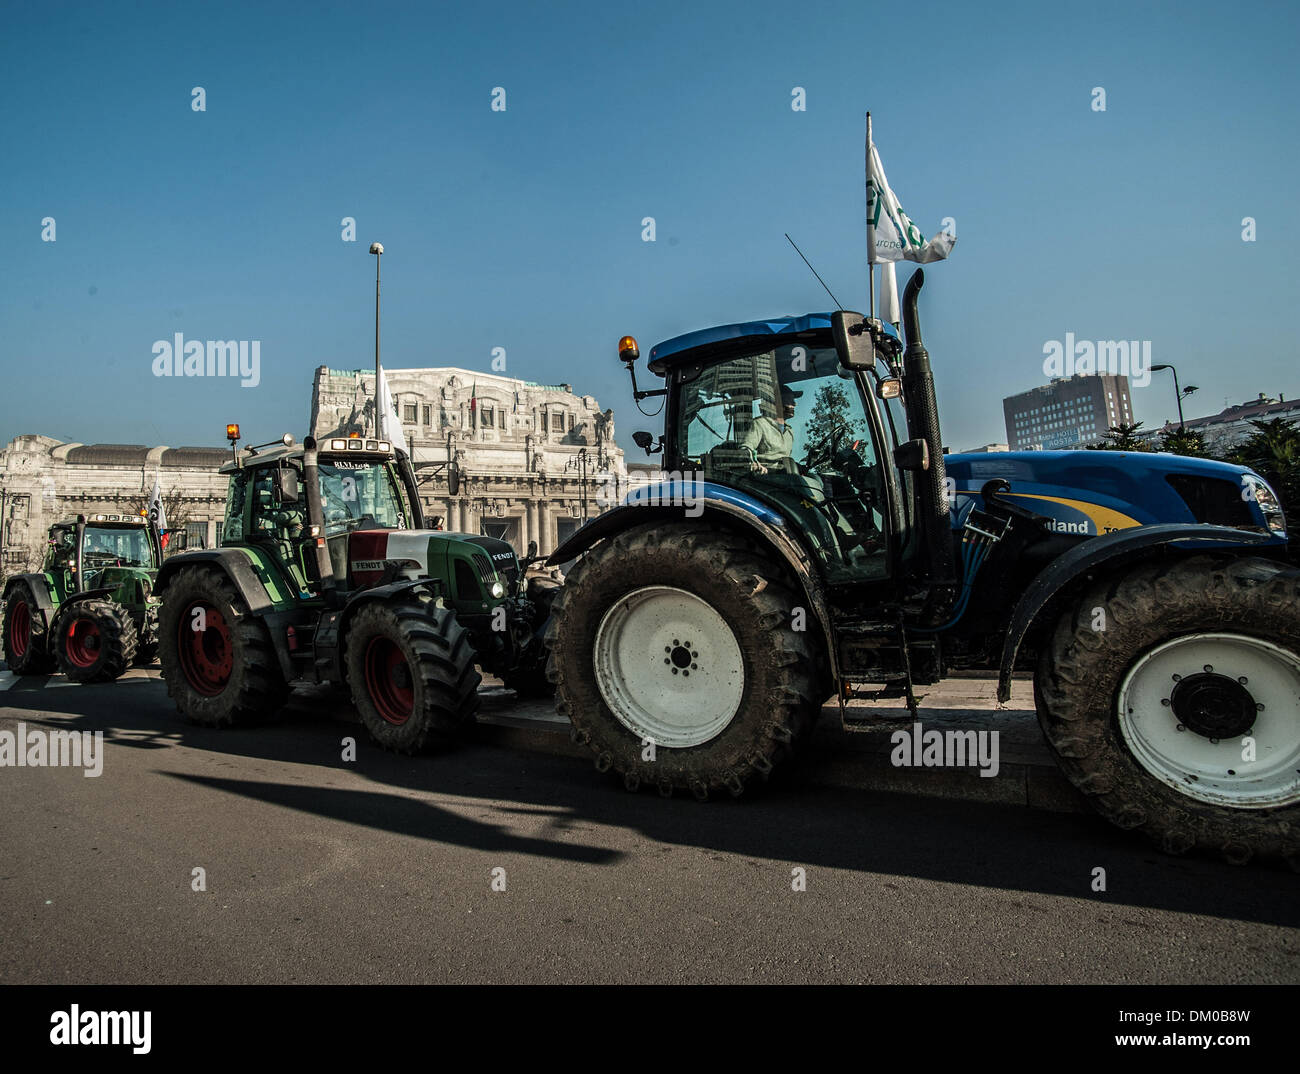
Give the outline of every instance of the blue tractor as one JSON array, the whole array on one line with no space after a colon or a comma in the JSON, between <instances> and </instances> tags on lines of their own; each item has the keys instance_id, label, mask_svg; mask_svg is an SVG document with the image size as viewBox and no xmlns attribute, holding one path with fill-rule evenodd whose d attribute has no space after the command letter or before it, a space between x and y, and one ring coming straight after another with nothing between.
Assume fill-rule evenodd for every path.
<instances>
[{"instance_id":1,"label":"blue tractor","mask_svg":"<svg viewBox=\"0 0 1300 1074\"><path fill-rule=\"evenodd\" d=\"M847 310L716 327L678 337L654 347L647 366L665 385L644 391L636 383L637 344L630 336L619 343L637 399L665 396L665 433L633 438L649 453L662 452L663 480L632 490L622 505L594 519L554 552L552 563L574 561L548 631L557 702L600 769L618 772L628 788L738 795L796 753L825 704L857 694L903 699L915 711L914 689L964 667L998 672L1000 700L1009 700L1012 671L1032 668L1039 721L1062 770L1104 816L1124 828L1143 829L1170 853L1207 848L1235 862L1300 855L1300 572L1286 560L1286 522L1273 489L1248 468L1166 455L1078 451L943 456L931 364L921 339L917 303L924 276L918 268L904 292L902 343L878 322Z\"/></svg>"}]
</instances>

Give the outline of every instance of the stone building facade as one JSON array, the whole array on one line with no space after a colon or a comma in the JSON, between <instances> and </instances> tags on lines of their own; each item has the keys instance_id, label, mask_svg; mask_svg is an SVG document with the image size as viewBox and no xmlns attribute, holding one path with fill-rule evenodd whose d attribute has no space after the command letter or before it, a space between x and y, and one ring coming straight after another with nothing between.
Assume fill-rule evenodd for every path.
<instances>
[{"instance_id":1,"label":"stone building facade","mask_svg":"<svg viewBox=\"0 0 1300 1074\"><path fill-rule=\"evenodd\" d=\"M385 369L385 378L415 466L426 517L442 516L446 530L497 535L522 551L535 539L541 553L548 553L589 518L615 502L627 485L623 452L614 441L613 411L601 410L593 396L574 394L570 385L543 385L495 374L446 367L417 369ZM310 428L317 439L354 432L375 436L373 370L340 370L322 366L315 371ZM458 496L449 496L445 463L455 459L463 476Z\"/></svg>"},{"instance_id":2,"label":"stone building facade","mask_svg":"<svg viewBox=\"0 0 1300 1074\"><path fill-rule=\"evenodd\" d=\"M41 562L50 525L85 513L134 513L148 501L155 479L160 481L169 526L185 529L187 547L214 547L224 505L226 480L217 470L230 456L229 450L218 448L68 443L42 435L26 434L11 440L0 457L0 568L6 575L36 568Z\"/></svg>"},{"instance_id":3,"label":"stone building facade","mask_svg":"<svg viewBox=\"0 0 1300 1074\"><path fill-rule=\"evenodd\" d=\"M446 530L502 536L523 553L531 539L547 554L584 521L612 505L627 487L623 453L613 441L613 412L601 410L593 397L574 394L569 385L544 386L508 377L448 368L385 371L416 469L426 517L441 516ZM185 528L187 547L215 547L224 507L226 480L217 470L230 456L229 448L69 443L36 433L13 438L0 453L0 574L18 573L39 566L50 525L85 513L131 513L146 503L156 478L161 482L169 525ZM373 372L319 369L314 376L310 428L317 438L354 431L374 435ZM449 446L464 475L458 495L449 498L445 470Z\"/></svg>"}]
</instances>

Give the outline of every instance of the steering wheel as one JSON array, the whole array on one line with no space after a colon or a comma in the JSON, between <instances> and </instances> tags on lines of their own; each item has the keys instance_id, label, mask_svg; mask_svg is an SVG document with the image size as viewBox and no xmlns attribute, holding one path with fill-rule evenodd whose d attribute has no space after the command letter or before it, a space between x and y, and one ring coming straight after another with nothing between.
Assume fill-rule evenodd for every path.
<instances>
[{"instance_id":1,"label":"steering wheel","mask_svg":"<svg viewBox=\"0 0 1300 1074\"><path fill-rule=\"evenodd\" d=\"M857 440L851 445L840 448L834 455L832 461L838 470L845 475L859 492L865 494L875 492L874 467L865 464L859 452L866 442Z\"/></svg>"}]
</instances>

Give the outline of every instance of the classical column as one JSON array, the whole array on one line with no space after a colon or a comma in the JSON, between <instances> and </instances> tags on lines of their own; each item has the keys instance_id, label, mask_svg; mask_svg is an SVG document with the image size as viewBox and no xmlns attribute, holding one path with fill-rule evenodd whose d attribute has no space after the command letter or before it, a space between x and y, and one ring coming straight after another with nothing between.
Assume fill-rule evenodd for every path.
<instances>
[{"instance_id":1,"label":"classical column","mask_svg":"<svg viewBox=\"0 0 1300 1074\"><path fill-rule=\"evenodd\" d=\"M554 545L551 530L550 503L543 498L538 500L538 517L539 533L538 537L539 553L550 554L554 549Z\"/></svg>"},{"instance_id":2,"label":"classical column","mask_svg":"<svg viewBox=\"0 0 1300 1074\"><path fill-rule=\"evenodd\" d=\"M525 501L525 510L523 543L525 550L530 541L537 541L539 549L541 544L538 534L537 507L537 501L530 498Z\"/></svg>"}]
</instances>

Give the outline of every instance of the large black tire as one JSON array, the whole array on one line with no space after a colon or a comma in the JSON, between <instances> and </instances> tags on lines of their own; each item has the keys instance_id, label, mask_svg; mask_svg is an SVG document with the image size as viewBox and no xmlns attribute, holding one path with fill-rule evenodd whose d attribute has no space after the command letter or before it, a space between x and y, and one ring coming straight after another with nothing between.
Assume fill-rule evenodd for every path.
<instances>
[{"instance_id":1,"label":"large black tire","mask_svg":"<svg viewBox=\"0 0 1300 1074\"><path fill-rule=\"evenodd\" d=\"M1255 856L1300 863L1300 802L1251 808L1202 800L1157 777L1133 750L1143 735L1193 735L1176 748L1213 749L1214 765L1223 764L1206 781L1193 773L1182 780L1203 795L1210 788L1250 789L1227 782L1248 776L1241 763L1243 723L1259 718L1251 689L1262 690L1258 675L1239 690L1230 642L1200 641L1224 653L1217 675L1199 673L1215 669L1213 659L1176 679L1161 668L1155 694L1131 695L1122 721L1118 703L1126 680L1163 653L1193 644L1192 634L1219 634L1266 643L1300 659L1300 572L1266 560L1199 557L1149 564L1091 586L1059 620L1040 658L1034 685L1040 723L1062 770L1102 815L1123 829L1140 829L1169 853L1208 849L1239 865ZM1287 703L1273 706L1279 719L1270 725L1295 742L1300 729L1299 676ZM1279 657L1275 682L1286 683L1291 673ZM1132 707L1141 695L1152 699L1139 713Z\"/></svg>"},{"instance_id":2,"label":"large black tire","mask_svg":"<svg viewBox=\"0 0 1300 1074\"><path fill-rule=\"evenodd\" d=\"M137 645L137 635L134 622L126 608L110 601L90 599L63 605L55 618L52 629L54 654L60 671L71 681L84 684L108 682L117 679L127 670L135 656Z\"/></svg>"},{"instance_id":3,"label":"large black tire","mask_svg":"<svg viewBox=\"0 0 1300 1074\"><path fill-rule=\"evenodd\" d=\"M687 789L702 801L723 788L737 797L792 755L819 714L824 688L817 675L816 639L794 628L798 600L783 571L738 535L692 523L654 523L631 528L588 551L570 572L556 603L548 640L551 651L550 673L557 688L557 710L572 722L574 739L594 751L597 770L619 772L628 790L654 784L664 796ZM635 730L616 716L597 682L595 649L597 634L607 614L628 596L650 586L682 591L707 605L733 633L742 667L739 702L730 720L704 741L675 748L656 742L652 762L642 739L656 736ZM663 661L662 690L686 689L671 673L679 650L661 652L648 631L643 676Z\"/></svg>"},{"instance_id":4,"label":"large black tire","mask_svg":"<svg viewBox=\"0 0 1300 1074\"><path fill-rule=\"evenodd\" d=\"M372 739L385 749L405 754L450 746L471 723L479 705L477 690L481 677L475 666L475 653L468 634L452 610L412 598L369 602L355 612L347 628L345 659L353 701Z\"/></svg>"},{"instance_id":5,"label":"large black tire","mask_svg":"<svg viewBox=\"0 0 1300 1074\"><path fill-rule=\"evenodd\" d=\"M159 658L168 693L182 716L199 725L219 727L252 722L270 715L283 705L289 693L265 623L253 615L231 581L222 572L202 565L180 569L164 592L159 619ZM194 629L197 621L206 624L201 632ZM203 611L202 620L195 619L195 609Z\"/></svg>"},{"instance_id":6,"label":"large black tire","mask_svg":"<svg viewBox=\"0 0 1300 1074\"><path fill-rule=\"evenodd\" d=\"M3 626L0 631L3 641L4 656L8 669L19 675L38 675L51 673L57 664L49 648L49 638L31 587L26 580L18 580L10 586L7 593Z\"/></svg>"}]
</instances>

